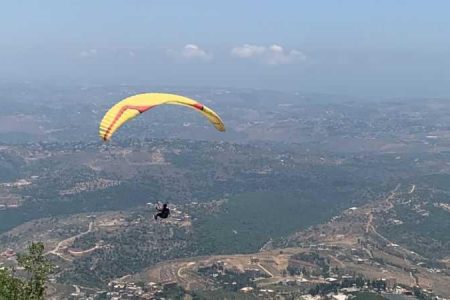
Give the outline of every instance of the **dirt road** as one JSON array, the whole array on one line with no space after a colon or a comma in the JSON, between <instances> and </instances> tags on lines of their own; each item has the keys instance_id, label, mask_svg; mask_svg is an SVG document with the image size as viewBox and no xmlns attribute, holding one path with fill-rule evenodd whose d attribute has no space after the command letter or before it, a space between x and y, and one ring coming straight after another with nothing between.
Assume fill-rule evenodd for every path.
<instances>
[{"instance_id":1,"label":"dirt road","mask_svg":"<svg viewBox=\"0 0 450 300\"><path fill-rule=\"evenodd\" d=\"M92 231L94 227L94 221L89 222L89 226L87 231L68 238L59 242L56 247L52 250L45 253L45 255L52 254L56 255L67 261L71 261L72 260L68 258L59 253L60 249L64 246L70 246L75 240L76 239L91 232L93 232Z\"/></svg>"}]
</instances>

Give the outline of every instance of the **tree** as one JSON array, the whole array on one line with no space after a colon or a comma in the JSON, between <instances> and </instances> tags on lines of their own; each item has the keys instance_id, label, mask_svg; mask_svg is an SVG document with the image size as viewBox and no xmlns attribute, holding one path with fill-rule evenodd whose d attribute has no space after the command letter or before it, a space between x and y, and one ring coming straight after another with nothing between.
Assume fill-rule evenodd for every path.
<instances>
[{"instance_id":1,"label":"tree","mask_svg":"<svg viewBox=\"0 0 450 300\"><path fill-rule=\"evenodd\" d=\"M23 267L26 273L23 277L16 277L13 269L9 269L0 270L0 299L10 300L8 299L21 300L40 300L44 299L46 284L49 275L52 271L53 267L49 260L44 255L44 245L41 243L32 243L28 248L27 253L21 254L18 255L18 262L19 266Z\"/></svg>"},{"instance_id":2,"label":"tree","mask_svg":"<svg viewBox=\"0 0 450 300\"><path fill-rule=\"evenodd\" d=\"M360 288L362 288L364 285L364 280L363 278L358 276L356 279L356 283L355 281L357 287Z\"/></svg>"},{"instance_id":3,"label":"tree","mask_svg":"<svg viewBox=\"0 0 450 300\"><path fill-rule=\"evenodd\" d=\"M14 299L26 299L22 296L22 292L24 289L24 282L19 279L14 277L4 269L0 270L0 299L7 299L5 300Z\"/></svg>"}]
</instances>

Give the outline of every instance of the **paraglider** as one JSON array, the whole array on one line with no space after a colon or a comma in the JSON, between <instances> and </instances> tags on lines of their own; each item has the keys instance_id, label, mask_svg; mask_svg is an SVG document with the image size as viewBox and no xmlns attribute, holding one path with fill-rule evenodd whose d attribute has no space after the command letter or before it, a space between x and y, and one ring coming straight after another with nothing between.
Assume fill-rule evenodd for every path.
<instances>
[{"instance_id":1,"label":"paraglider","mask_svg":"<svg viewBox=\"0 0 450 300\"><path fill-rule=\"evenodd\" d=\"M145 93L143 94L139 94L126 98L117 103L108 110L100 123L99 134L100 138L105 141L109 141L117 130L128 121L145 112L157 106L165 104L179 105L182 106L189 107L196 110L209 120L216 129L222 132L226 130L223 122L217 113L204 105L192 99L179 95L163 93ZM170 213L170 210L165 203L162 208L156 207L157 212L154 216L155 221L159 218L165 219L169 217Z\"/></svg>"},{"instance_id":2,"label":"paraglider","mask_svg":"<svg viewBox=\"0 0 450 300\"><path fill-rule=\"evenodd\" d=\"M170 214L170 209L168 208L166 203L164 203L162 208L161 208L158 206L155 207L155 209L159 212L153 216L156 221L158 218L158 217L164 219L168 218L168 217Z\"/></svg>"},{"instance_id":3,"label":"paraglider","mask_svg":"<svg viewBox=\"0 0 450 300\"><path fill-rule=\"evenodd\" d=\"M198 111L210 121L218 131L225 131L225 126L218 114L209 108L194 100L183 96L173 94L159 93L145 93L143 94L138 94L124 99L113 106L108 111L104 116L100 124L99 135L104 141L108 141L119 128L128 121L154 107L165 104L179 105L192 108Z\"/></svg>"}]
</instances>

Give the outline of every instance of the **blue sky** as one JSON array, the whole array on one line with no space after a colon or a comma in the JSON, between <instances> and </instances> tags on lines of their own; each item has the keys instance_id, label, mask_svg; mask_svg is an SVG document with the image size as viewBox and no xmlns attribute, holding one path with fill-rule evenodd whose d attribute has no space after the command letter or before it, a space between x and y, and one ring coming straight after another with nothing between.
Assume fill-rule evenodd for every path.
<instances>
[{"instance_id":1,"label":"blue sky","mask_svg":"<svg viewBox=\"0 0 450 300\"><path fill-rule=\"evenodd\" d=\"M33 80L81 83L122 83L145 82L162 85L251 87L367 95L399 96L450 96L450 1L424 0L328 0L305 1L299 0L229 0L225 1L181 0L103 0L39 0L33 1L3 0L0 15L0 79L12 81Z\"/></svg>"}]
</instances>

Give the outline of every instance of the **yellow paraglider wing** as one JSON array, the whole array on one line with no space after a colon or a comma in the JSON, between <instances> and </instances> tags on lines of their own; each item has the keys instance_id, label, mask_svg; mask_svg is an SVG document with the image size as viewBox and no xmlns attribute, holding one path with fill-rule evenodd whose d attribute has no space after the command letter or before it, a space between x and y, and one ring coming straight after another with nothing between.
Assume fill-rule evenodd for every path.
<instances>
[{"instance_id":1,"label":"yellow paraglider wing","mask_svg":"<svg viewBox=\"0 0 450 300\"><path fill-rule=\"evenodd\" d=\"M125 123L140 114L156 106L163 104L169 104L186 106L195 109L205 116L215 127L218 131L226 131L223 123L219 116L212 110L200 103L189 98L173 94L155 93L147 93L145 94L140 94L129 97L115 104L104 116L100 124L99 135L104 141L108 141L115 132Z\"/></svg>"}]
</instances>

